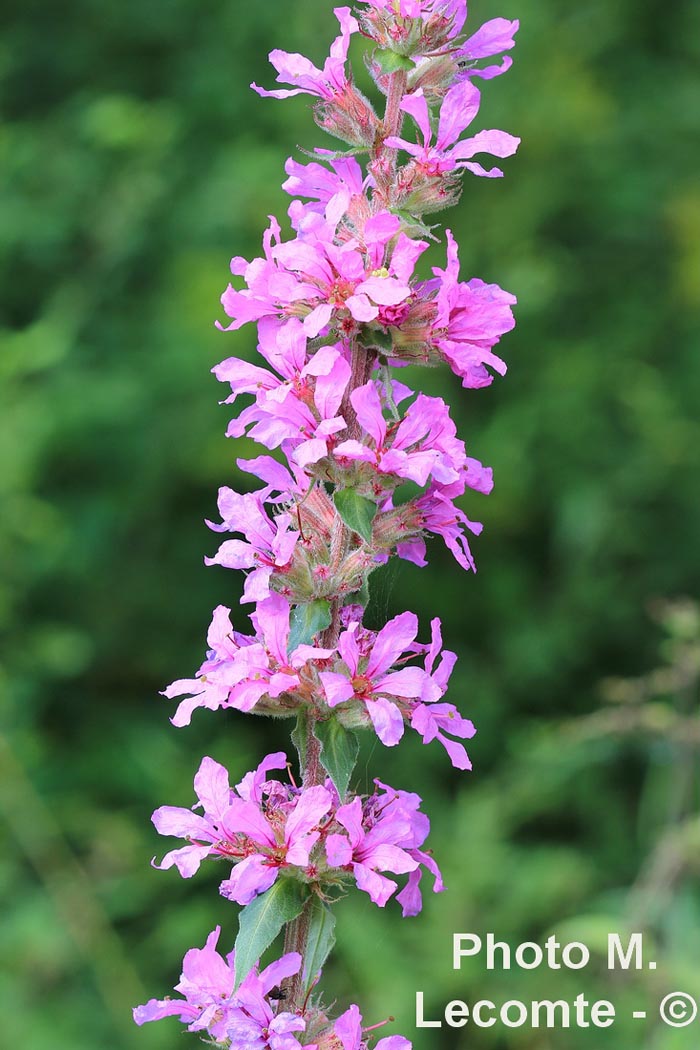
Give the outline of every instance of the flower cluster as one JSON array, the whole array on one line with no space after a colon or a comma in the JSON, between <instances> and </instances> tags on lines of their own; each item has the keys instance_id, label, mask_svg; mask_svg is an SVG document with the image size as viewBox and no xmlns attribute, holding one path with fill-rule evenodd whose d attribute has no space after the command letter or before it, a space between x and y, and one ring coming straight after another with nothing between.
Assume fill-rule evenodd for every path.
<instances>
[{"instance_id":1,"label":"flower cluster","mask_svg":"<svg viewBox=\"0 0 700 1050\"><path fill-rule=\"evenodd\" d=\"M251 618L259 634L250 637L233 631L230 618L231 610L220 605L215 611L208 635L210 648L196 678L176 681L163 692L169 698L184 696L172 721L177 727L188 724L197 706L212 709L231 708L248 713L283 716L307 709L315 719L325 721L334 716L349 729L372 727L386 747L398 744L408 724L421 735L425 744L437 739L444 745L456 769L472 768L463 746L450 738L470 739L475 731L471 722L461 717L453 705L442 702L457 655L443 650L440 619L433 619L431 644L417 643L418 623L416 615L407 612L392 619L377 633L362 626L362 606L348 605L341 612L342 631L334 648L321 648L301 643L290 650L290 606L281 595L275 594L260 602Z\"/></svg>"},{"instance_id":2,"label":"flower cluster","mask_svg":"<svg viewBox=\"0 0 700 1050\"><path fill-rule=\"evenodd\" d=\"M193 782L198 801L193 810L176 807L162 807L153 814L153 823L160 834L185 838L189 844L168 853L157 867L165 870L175 866L184 879L195 875L205 857L214 856L234 863L231 876L220 884L221 895L243 906L268 890L280 877L296 879L325 894L351 880L382 908L396 891L398 884L384 874L409 875L408 882L397 898L405 915L414 915L421 911L421 864L433 874L435 893L443 889L441 873L430 855L420 850L429 832L429 820L420 810L419 796L394 789L377 781L375 794L367 798L356 797L343 805L330 777L323 784L304 789L269 778L268 772L289 767L285 753L271 754L235 788L230 788L228 771L209 757L204 758Z\"/></svg>"},{"instance_id":3,"label":"flower cluster","mask_svg":"<svg viewBox=\"0 0 700 1050\"><path fill-rule=\"evenodd\" d=\"M443 648L440 619L432 619L430 642L419 641L419 619L408 611L373 629L367 611L371 574L395 557L425 567L430 537L440 538L463 570L476 569L468 538L482 531L458 504L467 493L490 493L493 472L468 453L444 400L415 390L404 381L406 365L446 365L469 391L485 387L507 371L498 344L514 325L515 297L495 284L461 277L457 241L447 229L445 264L426 269L424 256L436 236L426 218L459 200L464 175L499 178L504 172L491 162L513 156L520 140L503 130L473 129L481 107L479 84L507 71L518 23L498 18L469 33L466 0L366 0L334 11L341 29L321 69L302 55L274 49L269 56L281 88L252 87L262 97L312 96L315 121L351 151L317 149L306 161L290 158L285 165L290 234L271 216L259 258L231 260L232 280L222 295L223 332L254 326L259 361L229 357L214 368L232 412L226 435L256 441L262 453L237 465L260 484L255 491L218 490L219 521L206 522L222 539L205 563L245 573L241 602L251 608L251 633L238 631L229 604L216 607L207 636L206 658L194 677L174 681L163 694L179 701L172 722L185 727L198 707L297 719L293 739L300 758L296 780L285 752L270 754L233 788L226 768L207 756L194 777L195 807L160 807L152 817L158 833L185 840L154 866L191 878L212 857L230 865L219 892L242 908L235 953L218 954L219 928L185 957L177 999L154 1000L134 1011L137 1023L173 1016L230 1050L367 1050L378 1026L365 1027L357 1005L332 1019L315 987L334 937L331 904L355 886L381 908L394 896L406 917L422 909L421 879L427 871L436 893L444 890L441 871L425 845L430 827L419 796L376 781L369 796L350 789L360 730L370 730L385 746L396 747L409 727L426 743L439 742L457 770L472 768L464 744L476 730L446 697L457 656ZM366 63L377 91L378 108L356 86L348 56L355 37L370 41ZM285 928L285 955L265 968L259 960ZM374 1050L411 1050L404 1036L381 1037Z\"/></svg>"},{"instance_id":4,"label":"flower cluster","mask_svg":"<svg viewBox=\"0 0 700 1050\"><path fill-rule=\"evenodd\" d=\"M360 1012L357 1006L352 1006L333 1023L322 1011L312 1006L294 1013L284 1009L284 994L281 987L287 979L299 973L303 963L301 955L295 952L288 953L261 971L256 966L237 986L234 950L224 956L216 950L221 932L218 926L208 937L203 949L192 949L185 955L180 982L174 988L182 997L152 1000L134 1010L134 1019L138 1025L171 1016L178 1017L191 1032L206 1033L218 1044L224 1044L233 1050L330 1050L366 1050L367 1045ZM410 1050L410 1043L400 1035L379 1039L375 1050Z\"/></svg>"}]
</instances>

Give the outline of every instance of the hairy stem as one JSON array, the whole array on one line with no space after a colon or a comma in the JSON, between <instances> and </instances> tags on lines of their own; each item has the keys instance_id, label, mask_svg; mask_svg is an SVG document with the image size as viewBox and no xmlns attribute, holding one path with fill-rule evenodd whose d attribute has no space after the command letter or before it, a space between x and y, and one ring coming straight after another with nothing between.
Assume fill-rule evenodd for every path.
<instances>
[{"instance_id":1,"label":"hairy stem","mask_svg":"<svg viewBox=\"0 0 700 1050\"><path fill-rule=\"evenodd\" d=\"M341 410L347 425L347 435L349 439L359 437L361 430L350 396L352 392L370 379L376 358L374 351L368 350L354 341L351 348L351 376ZM321 763L321 744L314 731L315 721L311 715L305 754L301 770L301 781L304 789L324 784L327 774ZM310 928L311 897L301 914L286 927L285 934L284 952L299 952L304 960L307 953ZM336 514L331 535L331 564L335 569L341 564L350 546L352 533L343 522L340 515ZM331 622L320 638L320 646L334 649L341 631L342 599L338 597L331 601ZM292 1011L302 1009L305 995L303 971L290 978L286 986L287 996L280 1008Z\"/></svg>"},{"instance_id":2,"label":"hairy stem","mask_svg":"<svg viewBox=\"0 0 700 1050\"><path fill-rule=\"evenodd\" d=\"M377 196L384 202L389 202L396 170L396 151L384 145L384 139L399 134L403 123L403 113L400 107L407 85L407 72L398 70L390 79L381 141L374 152L374 159L383 178L377 180ZM358 344L354 339L351 348L351 376L340 411L347 424L347 438L351 440L360 438L361 429L351 398L352 392L370 380L376 360L376 353ZM314 731L315 721L311 715L305 757L301 771L302 784L305 789L325 783L326 773L321 762L321 744ZM308 950L312 898L309 899L301 914L286 927L284 952L298 952L305 960ZM337 514L331 536L331 563L334 568L340 565L350 546L351 532ZM302 1009L305 996L303 966L301 972L288 979L283 1009L293 1011ZM338 597L331 601L331 623L321 636L321 647L334 648L341 631L342 599Z\"/></svg>"},{"instance_id":3,"label":"hairy stem","mask_svg":"<svg viewBox=\"0 0 700 1050\"><path fill-rule=\"evenodd\" d=\"M390 209L397 165L397 151L385 145L385 140L400 133L403 123L403 113L401 105L407 86L407 73L401 70L392 74L389 80L385 113L381 132L372 156L371 169L374 175L376 186L375 194L382 206Z\"/></svg>"},{"instance_id":4,"label":"hairy stem","mask_svg":"<svg viewBox=\"0 0 700 1050\"><path fill-rule=\"evenodd\" d=\"M407 88L408 75L406 71L401 70L391 74L383 127L384 138L399 135L403 122L403 112L400 107ZM396 150L387 150L395 161Z\"/></svg>"}]
</instances>

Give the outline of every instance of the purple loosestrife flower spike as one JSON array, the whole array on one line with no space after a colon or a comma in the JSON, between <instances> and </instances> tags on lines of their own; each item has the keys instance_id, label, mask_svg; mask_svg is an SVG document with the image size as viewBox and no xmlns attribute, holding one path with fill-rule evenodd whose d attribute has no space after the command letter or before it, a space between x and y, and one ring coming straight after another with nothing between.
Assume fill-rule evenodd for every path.
<instances>
[{"instance_id":1,"label":"purple loosestrife flower spike","mask_svg":"<svg viewBox=\"0 0 700 1050\"><path fill-rule=\"evenodd\" d=\"M152 1000L134 1011L137 1024L169 1017L233 1050L411 1050L403 1035L376 1036L355 1004L334 1017L317 986L333 936L335 900L356 887L382 909L395 899L405 917L421 912L423 875L429 874L436 894L445 889L440 868L426 844L431 826L418 795L376 781L369 795L351 787L360 731L371 731L386 747L398 746L409 727L428 745L440 745L455 769L472 769L464 743L475 735L475 726L449 699L449 683L458 657L443 646L440 618L432 618L430 642L420 642L418 616L406 611L371 627L365 621L372 575L394 556L425 567L432 536L441 539L462 569L477 569L467 537L483 530L460 503L493 490L493 474L463 443L445 400L414 390L400 379L405 364L448 365L467 390L479 390L507 372L499 344L514 325L515 296L478 278L461 279L457 240L446 230L446 264L421 277L422 257L437 234L426 218L458 201L465 172L492 179L503 174L475 158L513 156L520 140L501 130L473 130L482 100L474 80L486 82L508 70L518 22L499 18L467 30L467 0L369 0L334 10L341 28L322 69L303 56L275 48L269 55L281 88L252 87L262 97L312 96L315 123L352 148L346 153L317 148L308 161L286 159L284 189L291 197L288 231L271 215L259 258L230 260L232 279L222 296L223 332L248 328L259 359L228 357L212 369L232 410L226 436L256 441L261 453L236 462L253 490L238 492L223 482L218 493L219 520L206 523L222 540L205 564L244 573L242 589L213 611L204 660L194 677L175 680L163 693L178 704L171 722L185 728L197 708L294 719L299 768L296 776L284 751L269 754L234 786L221 762L205 756L194 778L194 807L161 806L152 816L157 832L183 841L154 866L190 879L203 864L226 863L220 894L241 908L235 950L224 957L218 950L220 928L185 956L176 999ZM348 57L352 38L371 41L366 63L377 90L374 103L357 89ZM261 959L284 930L284 951L267 967ZM238 628L244 613L231 613L237 598L250 610L248 634ZM404 128L408 117L418 138Z\"/></svg>"}]
</instances>

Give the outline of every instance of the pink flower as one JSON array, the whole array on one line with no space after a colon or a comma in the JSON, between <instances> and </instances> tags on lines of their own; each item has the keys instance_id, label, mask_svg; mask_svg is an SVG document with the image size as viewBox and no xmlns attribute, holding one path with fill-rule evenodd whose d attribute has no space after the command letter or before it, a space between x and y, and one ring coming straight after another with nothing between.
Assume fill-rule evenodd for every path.
<instances>
[{"instance_id":1,"label":"pink flower","mask_svg":"<svg viewBox=\"0 0 700 1050\"><path fill-rule=\"evenodd\" d=\"M320 835L317 825L333 806L333 795L326 787L318 786L303 791L264 778L269 770L285 768L288 762L283 752L267 756L255 773L245 778L235 791L231 790L226 769L209 758L204 758L195 779L195 791L204 812L202 816L178 807L162 807L153 814L153 823L160 834L187 838L189 845L168 853L157 867L164 871L175 865L183 878L193 877L205 857L212 855L224 857L236 863L231 876L221 884L221 894L243 905L271 887L284 867L304 868L308 867L310 854Z\"/></svg>"},{"instance_id":2,"label":"pink flower","mask_svg":"<svg viewBox=\"0 0 700 1050\"><path fill-rule=\"evenodd\" d=\"M367 5L377 10L389 12L394 18L398 16L403 19L421 19L426 22L430 20L436 23L443 23L446 28L446 39L450 39L458 35L462 29L467 17L467 0L364 0Z\"/></svg>"},{"instance_id":3,"label":"pink flower","mask_svg":"<svg viewBox=\"0 0 700 1050\"><path fill-rule=\"evenodd\" d=\"M285 451L292 451L290 466L303 468L317 462L327 455L336 435L346 429L345 419L338 414L352 371L340 345L323 347L296 373L291 361L280 366L288 378L285 383L266 370L258 369L259 373L266 373L266 384L258 383L255 402L230 423L226 436L239 437L248 431L249 436L271 449L285 444ZM241 362L233 357L215 369L218 378L231 383L233 394L227 401L234 401L239 392L253 392L247 378L239 380ZM293 322L277 333L278 346L283 346ZM291 331L298 333L301 328L300 322L296 321ZM243 375L247 377L248 370L244 366Z\"/></svg>"},{"instance_id":4,"label":"pink flower","mask_svg":"<svg viewBox=\"0 0 700 1050\"><path fill-rule=\"evenodd\" d=\"M299 972L302 964L302 956L295 952L289 953L259 972L257 966L247 975L235 992L235 955L233 951L223 958L216 949L221 930L219 926L209 935L204 949L192 949L185 955L180 982L174 988L185 997L178 999L152 1000L134 1010L134 1020L138 1025L175 1015L193 1032L206 1031L218 1044L230 1039L230 1046L239 1050L298 1050L300 1043L295 1039L288 1041L290 1033L303 1031L307 1023L297 1015L276 1011L271 1004L275 990L285 979Z\"/></svg>"},{"instance_id":5,"label":"pink flower","mask_svg":"<svg viewBox=\"0 0 700 1050\"><path fill-rule=\"evenodd\" d=\"M472 764L463 745L450 738L470 739L475 735L476 729L471 721L462 717L453 705L435 702L425 697L423 702L415 707L410 716L412 728L421 734L425 745L436 739L443 745L454 767L461 770L471 770ZM449 680L456 661L456 655L448 651L442 652L439 665L435 668L435 663L442 650L441 622L437 618L432 621L432 641L426 657L426 672L436 684L443 696L447 691Z\"/></svg>"},{"instance_id":6,"label":"pink flower","mask_svg":"<svg viewBox=\"0 0 700 1050\"><path fill-rule=\"evenodd\" d=\"M503 171L493 167L489 172L479 164L471 164L471 158L477 153L489 153L495 156L511 156L522 141L504 131L482 131L458 143L461 134L471 123L479 110L481 94L468 79L454 86L449 90L440 110L440 120L437 143L432 146L432 131L430 125L430 111L422 90L406 97L400 105L415 120L423 135L423 144L414 144L398 138L386 139L386 145L394 149L402 149L415 158L421 170L428 175L442 175L457 168L466 168L476 175L485 175L490 178L503 176Z\"/></svg>"},{"instance_id":7,"label":"pink flower","mask_svg":"<svg viewBox=\"0 0 700 1050\"><path fill-rule=\"evenodd\" d=\"M493 65L483 68L475 67L473 63L481 59L499 55L515 46L514 37L519 28L519 20L511 21L501 18L496 18L487 22L461 45L455 55L468 63L464 69L464 75L489 80L507 71L512 66L512 60L508 55L503 58L500 65Z\"/></svg>"},{"instance_id":8,"label":"pink flower","mask_svg":"<svg viewBox=\"0 0 700 1050\"><path fill-rule=\"evenodd\" d=\"M367 893L375 904L383 908L397 889L397 883L380 873L407 874L414 879L407 887L403 915L415 915L421 910L420 893L415 893L421 877L415 874L426 856L420 850L430 830L429 820L420 810L421 800L418 795L395 790L379 781L374 782L382 792L377 792L363 803L359 798L338 809L334 819L342 828L344 833L329 834L326 840L326 852L330 866L351 871L359 889ZM444 888L439 870L431 858L430 863L436 872L435 891L440 892Z\"/></svg>"},{"instance_id":9,"label":"pink flower","mask_svg":"<svg viewBox=\"0 0 700 1050\"><path fill-rule=\"evenodd\" d=\"M251 664L262 658L262 649L255 639L239 634L233 630L230 619L230 609L220 606L215 609L207 637L209 648L206 659L193 679L184 679L173 682L162 694L170 699L181 696L189 696L179 706L172 721L175 726L181 727L190 724L192 713L196 707L203 707L213 710L223 707L234 707L240 710L249 710L256 702L237 688L249 676Z\"/></svg>"},{"instance_id":10,"label":"pink flower","mask_svg":"<svg viewBox=\"0 0 700 1050\"><path fill-rule=\"evenodd\" d=\"M150 1000L147 1004L134 1008L134 1021L139 1025L170 1016L176 1016L185 1023L190 1031L208 1030L214 1039L224 1039L226 1034L225 1025L226 1011L222 1011L222 1004L228 1002L233 992L235 977L233 952L224 958L216 951L221 927L217 927L208 937L203 949L192 949L185 954L180 982L174 988L185 997L180 999Z\"/></svg>"},{"instance_id":11,"label":"pink flower","mask_svg":"<svg viewBox=\"0 0 700 1050\"><path fill-rule=\"evenodd\" d=\"M404 850L392 843L392 838L402 832L402 828L376 826L368 833L363 827L362 801L357 797L353 802L340 808L335 818L347 832L347 836L338 834L329 836L326 842L326 851L331 867L351 867L358 888L367 892L371 900L380 907L384 907L397 888L397 883L378 872L387 871L397 874L404 874L414 870L418 863Z\"/></svg>"},{"instance_id":12,"label":"pink flower","mask_svg":"<svg viewBox=\"0 0 700 1050\"><path fill-rule=\"evenodd\" d=\"M359 623L353 623L339 636L338 651L342 661L342 671L322 671L319 676L330 708L354 700L362 703L377 734L386 746L395 746L404 734L403 701L416 701L428 697L436 701L442 694L426 670L416 667L403 667L398 670L391 670L396 664L405 660L407 650L411 655L416 649L415 641L418 631L418 620L414 613L406 612L389 621L376 635L362 632Z\"/></svg>"},{"instance_id":13,"label":"pink flower","mask_svg":"<svg viewBox=\"0 0 700 1050\"><path fill-rule=\"evenodd\" d=\"M265 258L248 263L238 258L231 260L232 273L244 278L247 287L240 291L229 285L221 300L225 311L232 321L226 330L236 329L251 321L258 321L262 346L274 345L280 329L293 317L302 319L304 335L313 339L323 332L335 331L340 337L357 333L361 324L377 320L407 301L412 293L409 283L418 257L428 247L426 242L413 240L400 232L401 220L387 212L381 212L366 221L360 235L341 244L335 242L337 215L331 225L316 215L310 228L289 242L280 242L280 227L274 219L265 238Z\"/></svg>"},{"instance_id":14,"label":"pink flower","mask_svg":"<svg viewBox=\"0 0 700 1050\"><path fill-rule=\"evenodd\" d=\"M429 532L442 538L446 545L462 568L476 572L476 565L464 529L478 536L483 530L483 524L469 520L466 516L454 503L447 491L443 491L436 487L432 487L412 504L422 528ZM420 538L399 546L398 552L400 556L420 566L425 565L425 542Z\"/></svg>"},{"instance_id":15,"label":"pink flower","mask_svg":"<svg viewBox=\"0 0 700 1050\"><path fill-rule=\"evenodd\" d=\"M270 793L264 809L250 801L234 799L226 815L226 828L228 835L246 843L246 856L233 870L230 878L222 883L220 889L222 895L241 905L246 905L257 895L263 893L273 885L283 867L308 868L311 850L321 836L317 826L332 807L333 798L327 787L315 786L287 797L282 792Z\"/></svg>"},{"instance_id":16,"label":"pink flower","mask_svg":"<svg viewBox=\"0 0 700 1050\"><path fill-rule=\"evenodd\" d=\"M445 403L442 399L419 395L399 422L390 425L386 420L378 386L373 380L352 391L351 401L366 436L363 441L353 440L344 441L335 448L334 455L337 460L370 464L379 474L408 479L423 487L431 477L436 483L447 485L457 482L466 466L465 444L456 437L456 429ZM408 390L404 388L398 398L403 399Z\"/></svg>"},{"instance_id":17,"label":"pink flower","mask_svg":"<svg viewBox=\"0 0 700 1050\"><path fill-rule=\"evenodd\" d=\"M363 15L363 29L383 48L393 48L410 56L417 66L418 79L430 67L432 60L446 54L461 65L461 76L491 79L507 71L513 63L510 57L504 57L500 64L480 68L474 64L481 59L499 55L515 46L514 36L520 23L500 18L491 20L466 39L460 39L467 17L467 0L364 0L371 10ZM422 30L417 30L415 24L417 18L423 21Z\"/></svg>"},{"instance_id":18,"label":"pink flower","mask_svg":"<svg viewBox=\"0 0 700 1050\"><path fill-rule=\"evenodd\" d=\"M367 1050L368 1045L364 1038L365 1031L362 1026L362 1016L357 1006L353 1005L334 1023L333 1030L342 1047L342 1050ZM410 1041L401 1036L391 1036L380 1039L373 1050L411 1050L412 1046Z\"/></svg>"},{"instance_id":19,"label":"pink flower","mask_svg":"<svg viewBox=\"0 0 700 1050\"><path fill-rule=\"evenodd\" d=\"M218 532L232 531L244 533L245 540L228 540L223 543L214 558L205 558L205 565L218 565L234 569L253 569L246 578L242 602L265 600L270 594L270 581L273 574L283 572L290 564L300 535L293 527L290 513L277 514L271 521L264 506L264 493L248 493L241 495L226 487L219 489L218 505L223 521L221 525L206 522L212 530Z\"/></svg>"},{"instance_id":20,"label":"pink flower","mask_svg":"<svg viewBox=\"0 0 700 1050\"><path fill-rule=\"evenodd\" d=\"M295 694L301 683L301 674L310 675L314 661L326 661L335 651L301 644L289 653L290 606L280 594L274 594L259 603L252 618L256 633L253 638L233 632L230 621L230 610L222 606L215 610L208 637L211 649L196 678L177 680L162 693L169 698L186 696L177 709L173 724L179 727L190 724L192 712L198 707L205 707L211 710L233 708L243 712L257 711L283 713L269 702L287 694L287 707L300 706L306 698Z\"/></svg>"},{"instance_id":21,"label":"pink flower","mask_svg":"<svg viewBox=\"0 0 700 1050\"><path fill-rule=\"evenodd\" d=\"M325 214L327 209L332 214L346 214L355 198L361 199L366 206L364 194L371 182L371 176L365 176L359 163L354 157L336 157L327 151L317 151L318 156L327 160L331 170L323 165L315 162L304 165L290 158L284 167L288 177L282 188L293 197L308 198L319 203L309 206L320 214Z\"/></svg>"},{"instance_id":22,"label":"pink flower","mask_svg":"<svg viewBox=\"0 0 700 1050\"><path fill-rule=\"evenodd\" d=\"M338 7L334 12L341 26L341 33L331 47L330 56L325 62L323 70L320 70L304 56L279 50L272 51L268 57L278 73L277 82L295 85L292 89L279 89L268 91L253 83L251 87L261 96L282 99L301 94L309 94L330 102L342 94L349 83L345 67L351 36L359 30L358 22L351 14L349 7Z\"/></svg>"},{"instance_id":23,"label":"pink flower","mask_svg":"<svg viewBox=\"0 0 700 1050\"><path fill-rule=\"evenodd\" d=\"M487 367L502 375L506 372L506 364L492 352L493 347L515 324L511 307L517 302L516 298L495 285L487 285L476 278L468 283L459 281L458 246L451 232L447 230L448 251L446 269L432 268L437 280L425 283L424 290L436 292L434 301L437 307L437 313L433 321L432 343L444 356L456 374L462 378L464 387L477 388L489 385L494 380Z\"/></svg>"},{"instance_id":24,"label":"pink flower","mask_svg":"<svg viewBox=\"0 0 700 1050\"><path fill-rule=\"evenodd\" d=\"M450 738L469 739L476 733L473 724L462 717L453 705L440 702L447 691L449 679L457 659L455 654L442 648L441 624L437 617L431 622L432 638L429 646L417 644L418 622L414 614L406 613L396 617L377 633L365 630L357 620L349 619L338 641L338 660L333 669L320 671L319 677L329 708L338 708L338 717L354 725L358 723L357 706L366 713L365 717L373 726L380 740L387 746L395 746L404 735L405 721L422 736L424 744L437 740L444 746L455 768L470 769L471 765L463 747ZM404 665L419 654L427 654L424 667ZM350 609L347 617L359 614Z\"/></svg>"},{"instance_id":25,"label":"pink flower","mask_svg":"<svg viewBox=\"0 0 700 1050\"><path fill-rule=\"evenodd\" d=\"M421 90L405 97L402 103L402 109L413 117L423 136L423 144L414 144L398 137L388 138L385 143L392 148L404 150L416 159L420 170L426 175L439 176L459 168L466 168L478 176L501 177L504 173L496 168L487 171L482 166L470 161L476 154L485 153L500 157L508 157L515 153L520 143L519 139L503 131L481 131L476 135L458 142L460 135L472 122L478 113L480 102L480 92L470 81L466 80L452 87L442 103L436 142L433 146L429 106Z\"/></svg>"}]
</instances>

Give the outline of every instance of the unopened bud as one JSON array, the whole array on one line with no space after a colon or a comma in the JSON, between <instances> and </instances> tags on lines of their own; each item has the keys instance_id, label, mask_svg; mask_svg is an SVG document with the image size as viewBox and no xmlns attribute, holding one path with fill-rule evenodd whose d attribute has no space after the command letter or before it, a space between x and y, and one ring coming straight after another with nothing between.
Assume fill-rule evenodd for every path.
<instances>
[{"instance_id":1,"label":"unopened bud","mask_svg":"<svg viewBox=\"0 0 700 1050\"><path fill-rule=\"evenodd\" d=\"M335 96L332 101L322 101L315 106L314 115L316 122L322 129L350 145L363 148L373 147L380 124L371 104L353 84L347 84L341 93Z\"/></svg>"},{"instance_id":2,"label":"unopened bud","mask_svg":"<svg viewBox=\"0 0 700 1050\"><path fill-rule=\"evenodd\" d=\"M399 172L397 183L395 205L413 215L421 216L443 210L456 204L461 197L462 187L458 174L451 172L443 173L430 169L418 161L412 161Z\"/></svg>"},{"instance_id":3,"label":"unopened bud","mask_svg":"<svg viewBox=\"0 0 700 1050\"><path fill-rule=\"evenodd\" d=\"M421 89L430 103L442 99L450 88L454 85L460 70L457 62L448 53L434 58L420 59L409 76L408 87L412 94Z\"/></svg>"}]
</instances>

